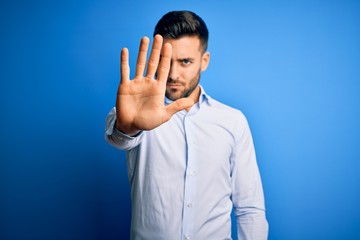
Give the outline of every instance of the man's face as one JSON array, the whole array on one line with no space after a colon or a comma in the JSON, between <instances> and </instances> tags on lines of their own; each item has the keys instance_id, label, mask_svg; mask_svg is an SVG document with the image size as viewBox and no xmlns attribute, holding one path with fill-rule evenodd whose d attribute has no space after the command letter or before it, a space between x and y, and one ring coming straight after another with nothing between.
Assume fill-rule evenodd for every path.
<instances>
[{"instance_id":1,"label":"man's face","mask_svg":"<svg viewBox=\"0 0 360 240\"><path fill-rule=\"evenodd\" d=\"M200 78L200 72L206 70L210 57L208 52L203 53L202 48L200 46L200 41L198 37L194 36L185 36L179 39L164 39L164 43L169 43L172 45L172 49L171 66L168 78L166 89L166 97L171 100L176 100L183 97L189 97L194 91L198 85Z\"/></svg>"}]
</instances>

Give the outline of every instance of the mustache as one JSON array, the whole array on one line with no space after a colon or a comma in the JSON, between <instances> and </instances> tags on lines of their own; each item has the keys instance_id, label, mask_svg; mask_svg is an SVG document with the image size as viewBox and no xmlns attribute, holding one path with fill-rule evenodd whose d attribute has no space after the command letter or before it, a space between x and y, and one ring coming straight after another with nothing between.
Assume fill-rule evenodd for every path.
<instances>
[{"instance_id":1,"label":"mustache","mask_svg":"<svg viewBox=\"0 0 360 240\"><path fill-rule=\"evenodd\" d=\"M170 78L167 80L167 84L185 84L183 82L178 80L174 80Z\"/></svg>"}]
</instances>

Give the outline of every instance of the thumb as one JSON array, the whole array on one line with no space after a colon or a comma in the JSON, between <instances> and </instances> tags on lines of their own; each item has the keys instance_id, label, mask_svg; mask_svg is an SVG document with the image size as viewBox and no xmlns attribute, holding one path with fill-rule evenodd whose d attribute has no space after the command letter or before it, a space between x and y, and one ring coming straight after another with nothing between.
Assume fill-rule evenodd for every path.
<instances>
[{"instance_id":1,"label":"thumb","mask_svg":"<svg viewBox=\"0 0 360 240\"><path fill-rule=\"evenodd\" d=\"M192 99L188 98L181 98L173 102L165 107L165 112L163 118L163 122L165 122L169 120L172 116L174 114L182 110L190 108L192 105L193 107L194 102Z\"/></svg>"}]
</instances>

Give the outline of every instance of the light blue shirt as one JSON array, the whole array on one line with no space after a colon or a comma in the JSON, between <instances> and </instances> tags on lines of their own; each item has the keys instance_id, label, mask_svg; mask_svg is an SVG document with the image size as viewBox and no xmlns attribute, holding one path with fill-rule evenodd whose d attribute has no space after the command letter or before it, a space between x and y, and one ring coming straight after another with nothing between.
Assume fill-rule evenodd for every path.
<instances>
[{"instance_id":1,"label":"light blue shirt","mask_svg":"<svg viewBox=\"0 0 360 240\"><path fill-rule=\"evenodd\" d=\"M177 113L167 122L150 131L143 131L134 138L119 132L114 126L116 119L115 107L107 116L106 137L107 142L127 152L127 167L131 190L132 211L131 234L131 239L168 240L184 239L209 240L231 239L231 212L234 206L239 239L263 240L268 238L268 225L265 214L263 190L255 154L251 133L246 119L240 111L225 105L211 98L201 89L200 100L188 112L184 110ZM169 104L171 100L165 99L165 103Z\"/></svg>"}]
</instances>

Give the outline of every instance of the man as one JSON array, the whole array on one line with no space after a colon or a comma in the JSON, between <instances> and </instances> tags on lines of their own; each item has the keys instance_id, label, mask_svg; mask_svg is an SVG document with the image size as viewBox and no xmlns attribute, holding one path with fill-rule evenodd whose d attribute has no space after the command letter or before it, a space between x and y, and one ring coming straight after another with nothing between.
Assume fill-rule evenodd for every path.
<instances>
[{"instance_id":1,"label":"man","mask_svg":"<svg viewBox=\"0 0 360 240\"><path fill-rule=\"evenodd\" d=\"M201 72L206 70L211 56L207 50L208 30L203 20L192 11L173 11L164 15L156 25L151 53L147 65L146 58L150 40L146 36L141 40L134 80L129 77L128 51L125 47L121 52L121 79L117 94L116 107L108 114L106 130L106 141L127 152L128 175L131 187L132 214L131 231L131 239L153 239L160 240L193 239L206 240L231 239L231 212L234 207L239 239L267 239L268 227L266 219L262 186L251 135L246 119L241 112L217 101L210 97L199 84Z\"/></svg>"}]
</instances>

